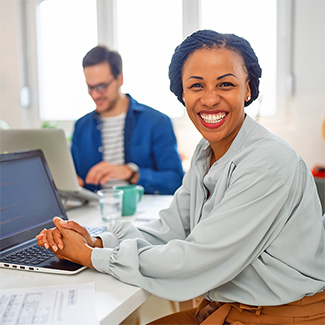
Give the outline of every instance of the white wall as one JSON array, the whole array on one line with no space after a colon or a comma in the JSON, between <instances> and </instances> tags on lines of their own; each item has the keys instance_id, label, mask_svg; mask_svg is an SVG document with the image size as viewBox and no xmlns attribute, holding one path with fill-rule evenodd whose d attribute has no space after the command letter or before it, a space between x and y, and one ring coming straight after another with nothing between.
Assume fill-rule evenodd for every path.
<instances>
[{"instance_id":1,"label":"white wall","mask_svg":"<svg viewBox=\"0 0 325 325\"><path fill-rule=\"evenodd\" d=\"M316 163L325 165L325 144L321 137L321 124L325 116L325 0L296 0L294 12L294 45L293 66L295 81L295 91L292 97L279 99L280 114L275 119L261 118L260 123L266 126L271 131L283 138L290 143L306 162L310 168ZM5 120L11 128L32 127L40 127L39 117L32 113L38 111L37 107L36 93L32 94L32 105L28 108L22 108L20 104L20 90L24 83L24 74L22 70L23 65L20 53L28 47L23 47L20 40L21 10L21 2L17 0L0 0L0 119ZM190 157L200 136L186 117L174 121L180 150L186 157ZM73 123L59 125L70 131ZM37 79L36 75L31 78Z\"/></svg>"},{"instance_id":2,"label":"white wall","mask_svg":"<svg viewBox=\"0 0 325 325\"><path fill-rule=\"evenodd\" d=\"M22 124L21 117L20 96L19 95L21 86L20 73L20 64L19 55L20 51L19 47L20 31L19 18L18 1L5 0L0 2L0 119L4 120L12 127L21 127Z\"/></svg>"},{"instance_id":3,"label":"white wall","mask_svg":"<svg viewBox=\"0 0 325 325\"><path fill-rule=\"evenodd\" d=\"M285 102L286 110L280 121L270 121L265 118L261 118L260 122L271 131L284 139L291 144L298 153L305 161L310 168L316 164L320 164L325 165L325 143L321 135L322 122L325 118L325 0L297 0L295 5L294 26L294 46L293 59L294 81L294 96Z\"/></svg>"},{"instance_id":4,"label":"white wall","mask_svg":"<svg viewBox=\"0 0 325 325\"><path fill-rule=\"evenodd\" d=\"M290 7L293 11L292 27L287 16L283 16L283 30L278 30L278 55L287 55L283 48L288 46L291 31L293 38L293 50L292 57L283 59L278 68L278 113L276 117L260 117L259 122L272 132L286 140L298 153L304 160L310 169L317 164L325 165L325 139L323 140L321 134L322 122L325 118L325 0L296 0L293 9L290 0L279 0L280 15L289 15ZM185 116L184 118L175 122L178 141L181 149L187 157L191 155L200 136ZM292 96L290 94L287 76L289 72L293 72L294 81ZM249 113L249 106L245 109Z\"/></svg>"}]
</instances>

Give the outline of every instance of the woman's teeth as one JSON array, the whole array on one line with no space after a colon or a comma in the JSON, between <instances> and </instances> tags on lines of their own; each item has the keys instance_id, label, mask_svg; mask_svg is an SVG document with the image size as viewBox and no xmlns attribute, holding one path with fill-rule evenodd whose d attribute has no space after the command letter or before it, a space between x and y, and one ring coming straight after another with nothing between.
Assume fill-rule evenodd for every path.
<instances>
[{"instance_id":1,"label":"woman's teeth","mask_svg":"<svg viewBox=\"0 0 325 325\"><path fill-rule=\"evenodd\" d=\"M225 112L214 114L200 113L200 117L207 123L213 124L214 123L219 123L226 115L226 113Z\"/></svg>"}]
</instances>

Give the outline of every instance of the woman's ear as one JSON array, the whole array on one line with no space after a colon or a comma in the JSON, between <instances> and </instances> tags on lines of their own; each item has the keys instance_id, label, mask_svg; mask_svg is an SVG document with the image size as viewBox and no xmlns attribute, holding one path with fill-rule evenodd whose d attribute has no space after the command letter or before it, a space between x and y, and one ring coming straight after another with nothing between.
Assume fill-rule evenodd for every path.
<instances>
[{"instance_id":1,"label":"woman's ear","mask_svg":"<svg viewBox=\"0 0 325 325\"><path fill-rule=\"evenodd\" d=\"M250 80L247 80L246 85L246 89L245 102L246 102L250 101L251 97L251 90L249 84Z\"/></svg>"}]
</instances>

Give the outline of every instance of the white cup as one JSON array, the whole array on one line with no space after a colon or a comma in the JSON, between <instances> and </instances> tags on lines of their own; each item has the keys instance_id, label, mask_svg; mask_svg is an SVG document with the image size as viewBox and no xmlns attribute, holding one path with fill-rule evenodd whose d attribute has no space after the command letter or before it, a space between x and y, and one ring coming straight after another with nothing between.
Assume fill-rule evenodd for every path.
<instances>
[{"instance_id":1,"label":"white cup","mask_svg":"<svg viewBox=\"0 0 325 325\"><path fill-rule=\"evenodd\" d=\"M102 220L106 222L112 222L120 219L122 214L122 206L123 192L122 190L110 189L105 189L97 191L99 202Z\"/></svg>"}]
</instances>

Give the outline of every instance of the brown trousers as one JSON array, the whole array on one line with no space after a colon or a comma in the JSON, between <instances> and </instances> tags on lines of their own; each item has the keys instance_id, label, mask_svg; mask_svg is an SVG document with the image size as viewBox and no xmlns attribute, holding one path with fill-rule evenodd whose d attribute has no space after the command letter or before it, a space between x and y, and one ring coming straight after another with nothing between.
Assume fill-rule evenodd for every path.
<instances>
[{"instance_id":1,"label":"brown trousers","mask_svg":"<svg viewBox=\"0 0 325 325\"><path fill-rule=\"evenodd\" d=\"M166 316L150 323L150 325L158 325L177 324L190 325L194 324L211 325L220 325L229 324L233 325L250 324L274 324L325 324L325 291L314 295L306 297L294 302L285 305L277 306L251 306L238 303L223 303L211 302L204 299L198 307Z\"/></svg>"}]
</instances>

